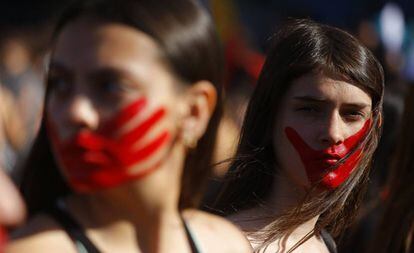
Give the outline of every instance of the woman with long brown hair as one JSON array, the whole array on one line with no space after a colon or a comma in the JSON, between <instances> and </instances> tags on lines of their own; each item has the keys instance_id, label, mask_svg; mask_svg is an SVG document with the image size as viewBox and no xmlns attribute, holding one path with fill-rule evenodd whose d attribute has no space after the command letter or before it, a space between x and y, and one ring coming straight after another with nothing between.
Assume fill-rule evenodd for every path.
<instances>
[{"instance_id":1,"label":"woman with long brown hair","mask_svg":"<svg viewBox=\"0 0 414 253\"><path fill-rule=\"evenodd\" d=\"M390 168L390 181L386 190L386 198L384 214L378 227L371 243L371 247L370 252L381 253L393 252L394 253L407 253L414 252L414 183L414 155L413 157L414 136L413 132L414 126L414 86L409 88L405 101L404 112L402 116L402 122L397 145Z\"/></svg>"},{"instance_id":2,"label":"woman with long brown hair","mask_svg":"<svg viewBox=\"0 0 414 253\"><path fill-rule=\"evenodd\" d=\"M17 233L5 252L154 252L250 252L250 246L245 238L232 224L221 218L196 210L208 175L217 126L221 111L221 88L222 70L220 46L211 19L198 3L192 0L87 0L79 0L74 2L63 14L56 27L47 74L47 91L42 125L24 174L22 189L29 210L30 222Z\"/></svg>"},{"instance_id":3,"label":"woman with long brown hair","mask_svg":"<svg viewBox=\"0 0 414 253\"><path fill-rule=\"evenodd\" d=\"M351 221L359 204L367 182L372 158L380 135L383 92L383 69L370 51L349 34L339 29L307 20L293 20L282 28L274 37L256 88L247 109L237 152L231 166L215 208L239 225L248 235L257 252L335 252L335 244L331 236L338 236Z\"/></svg>"}]
</instances>

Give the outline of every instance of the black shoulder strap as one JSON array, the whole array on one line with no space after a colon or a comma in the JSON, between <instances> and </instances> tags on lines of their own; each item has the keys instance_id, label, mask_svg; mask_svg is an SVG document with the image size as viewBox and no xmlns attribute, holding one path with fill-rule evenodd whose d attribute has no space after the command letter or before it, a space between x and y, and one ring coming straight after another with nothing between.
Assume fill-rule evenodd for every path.
<instances>
[{"instance_id":1,"label":"black shoulder strap","mask_svg":"<svg viewBox=\"0 0 414 253\"><path fill-rule=\"evenodd\" d=\"M53 208L49 209L49 214L62 226L69 236L74 243L79 253L101 253L90 240L86 236L83 229L65 209L65 208L57 204ZM191 232L187 224L182 217L182 220L191 250L192 253L201 253L196 244L194 240Z\"/></svg>"},{"instance_id":2,"label":"black shoulder strap","mask_svg":"<svg viewBox=\"0 0 414 253\"><path fill-rule=\"evenodd\" d=\"M61 225L74 243L79 253L101 253L88 238L85 234L83 229L66 210L58 205L55 206L49 210L50 215Z\"/></svg>"},{"instance_id":3,"label":"black shoulder strap","mask_svg":"<svg viewBox=\"0 0 414 253\"><path fill-rule=\"evenodd\" d=\"M185 230L191 250L192 253L201 253L198 248L194 240L191 232L188 226L183 217L181 217Z\"/></svg>"},{"instance_id":4,"label":"black shoulder strap","mask_svg":"<svg viewBox=\"0 0 414 253\"><path fill-rule=\"evenodd\" d=\"M324 229L322 229L321 232L321 236L330 253L337 253L337 249L336 244L334 240L330 234Z\"/></svg>"}]
</instances>

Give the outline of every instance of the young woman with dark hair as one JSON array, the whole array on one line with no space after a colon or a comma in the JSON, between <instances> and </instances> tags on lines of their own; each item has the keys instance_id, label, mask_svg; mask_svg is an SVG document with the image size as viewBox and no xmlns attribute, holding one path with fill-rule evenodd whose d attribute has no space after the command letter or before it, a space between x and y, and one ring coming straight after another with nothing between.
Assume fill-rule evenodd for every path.
<instances>
[{"instance_id":1,"label":"young woman with dark hair","mask_svg":"<svg viewBox=\"0 0 414 253\"><path fill-rule=\"evenodd\" d=\"M383 73L382 68L371 52L349 34L339 29L307 20L293 20L284 26L274 37L256 88L248 106L237 151L226 178L224 187L214 207L226 215L248 233L256 252L335 252L335 243L330 235L337 236L350 223L364 192L373 155L380 135L383 92Z\"/></svg>"},{"instance_id":2,"label":"young woman with dark hair","mask_svg":"<svg viewBox=\"0 0 414 253\"><path fill-rule=\"evenodd\" d=\"M413 132L414 122L414 86L409 88L405 101L405 105L400 132L396 149L390 168L391 177L388 187L384 213L373 240L372 239L370 252L381 253L393 252L398 253L409 253L414 252L414 186L413 182L414 178L414 158L413 154L414 136Z\"/></svg>"},{"instance_id":3,"label":"young woman with dark hair","mask_svg":"<svg viewBox=\"0 0 414 253\"><path fill-rule=\"evenodd\" d=\"M31 221L16 234L15 239L8 247L6 252L221 252L250 252L250 245L240 232L224 219L195 210L202 195L206 179L210 172L210 164L216 131L221 111L221 87L222 71L220 45L208 14L193 0L118 0L79 0L72 4L63 14L56 27L47 76L47 90L43 123L22 179L22 192L27 202Z\"/></svg>"}]
</instances>

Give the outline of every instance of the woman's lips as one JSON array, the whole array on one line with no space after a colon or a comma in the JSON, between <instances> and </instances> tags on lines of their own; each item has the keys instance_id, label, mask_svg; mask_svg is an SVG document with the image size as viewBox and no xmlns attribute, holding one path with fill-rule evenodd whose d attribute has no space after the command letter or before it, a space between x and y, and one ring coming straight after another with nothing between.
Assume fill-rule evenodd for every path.
<instances>
[{"instance_id":1,"label":"woman's lips","mask_svg":"<svg viewBox=\"0 0 414 253\"><path fill-rule=\"evenodd\" d=\"M319 152L319 154L315 154L314 159L309 159L312 163L317 164L318 164L324 168L329 167L334 167L338 162L340 160L343 158L342 156L338 154L334 154L325 152L321 151L323 152Z\"/></svg>"},{"instance_id":2,"label":"woman's lips","mask_svg":"<svg viewBox=\"0 0 414 253\"><path fill-rule=\"evenodd\" d=\"M338 161L338 159L333 158L329 159L324 159L320 161L329 165L333 165L332 166L336 164Z\"/></svg>"},{"instance_id":3,"label":"woman's lips","mask_svg":"<svg viewBox=\"0 0 414 253\"><path fill-rule=\"evenodd\" d=\"M340 159L330 158L324 158L326 159L321 159L309 161L308 164L309 164L315 167L320 168L325 170L326 169L335 168L339 160Z\"/></svg>"}]
</instances>

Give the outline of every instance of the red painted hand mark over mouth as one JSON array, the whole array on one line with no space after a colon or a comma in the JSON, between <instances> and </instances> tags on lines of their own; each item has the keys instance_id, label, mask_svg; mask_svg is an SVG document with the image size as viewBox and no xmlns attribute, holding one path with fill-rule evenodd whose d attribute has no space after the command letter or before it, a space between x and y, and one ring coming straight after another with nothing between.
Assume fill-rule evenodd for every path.
<instances>
[{"instance_id":1,"label":"red painted hand mark over mouth","mask_svg":"<svg viewBox=\"0 0 414 253\"><path fill-rule=\"evenodd\" d=\"M287 127L285 131L287 137L298 153L305 168L308 178L311 183L315 183L320 182L321 185L330 189L335 189L345 181L346 181L357 164L360 160L363 147L360 147L342 162L341 160L356 147L360 140L365 137L370 127L370 120L367 120L362 128L355 134L348 138L342 143L323 150L314 150L305 142L293 128Z\"/></svg>"},{"instance_id":2,"label":"red painted hand mark over mouth","mask_svg":"<svg viewBox=\"0 0 414 253\"><path fill-rule=\"evenodd\" d=\"M63 141L59 138L53 125L49 121L48 125L49 135L55 148L58 161L60 162L71 186L75 190L79 192L87 192L114 187L126 182L142 178L154 171L160 166L162 160L156 161L154 165L147 168L141 168L136 172L131 172L131 167L146 161L167 144L170 139L170 133L166 130L162 131L156 137L149 141L142 142L143 137L152 129L156 126L161 119L165 116L165 110L161 108L152 113L150 116L133 129L121 136L115 137L116 133L136 116L143 111L147 104L146 98L142 98L123 109L113 118L106 122L96 131L80 131L70 139ZM137 148L135 144L143 144Z\"/></svg>"}]
</instances>

